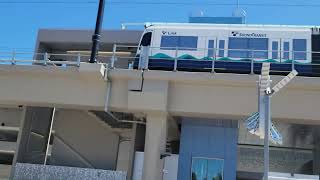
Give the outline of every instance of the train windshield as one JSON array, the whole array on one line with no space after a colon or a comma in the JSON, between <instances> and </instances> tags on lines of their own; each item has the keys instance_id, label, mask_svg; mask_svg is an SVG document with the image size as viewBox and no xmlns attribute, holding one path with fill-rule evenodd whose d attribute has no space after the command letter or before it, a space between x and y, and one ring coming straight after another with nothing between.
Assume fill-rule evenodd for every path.
<instances>
[{"instance_id":1,"label":"train windshield","mask_svg":"<svg viewBox=\"0 0 320 180\"><path fill-rule=\"evenodd\" d=\"M152 34L152 32L148 32L144 34L141 40L140 45L141 46L150 46L151 42Z\"/></svg>"}]
</instances>

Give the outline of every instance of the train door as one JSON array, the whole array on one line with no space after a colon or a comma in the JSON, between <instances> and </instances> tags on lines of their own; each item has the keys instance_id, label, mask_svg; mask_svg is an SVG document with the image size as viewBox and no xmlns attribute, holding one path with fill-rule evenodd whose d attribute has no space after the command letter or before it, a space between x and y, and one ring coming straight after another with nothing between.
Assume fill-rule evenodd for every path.
<instances>
[{"instance_id":1,"label":"train door","mask_svg":"<svg viewBox=\"0 0 320 180\"><path fill-rule=\"evenodd\" d=\"M290 39L282 39L281 42L281 62L285 62L287 61L292 60L292 40Z\"/></svg>"},{"instance_id":2,"label":"train door","mask_svg":"<svg viewBox=\"0 0 320 180\"><path fill-rule=\"evenodd\" d=\"M268 58L271 59L276 60L276 61L280 62L281 56L281 39L270 39L269 43L269 47Z\"/></svg>"}]
</instances>

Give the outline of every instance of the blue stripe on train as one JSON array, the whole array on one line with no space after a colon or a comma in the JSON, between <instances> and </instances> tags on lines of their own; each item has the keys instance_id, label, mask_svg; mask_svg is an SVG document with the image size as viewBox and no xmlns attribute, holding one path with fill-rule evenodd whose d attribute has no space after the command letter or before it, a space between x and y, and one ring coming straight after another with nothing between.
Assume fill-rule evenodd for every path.
<instances>
[{"instance_id":1,"label":"blue stripe on train","mask_svg":"<svg viewBox=\"0 0 320 180\"><path fill-rule=\"evenodd\" d=\"M241 62L237 61L238 62L226 61L215 61L215 72L230 73L249 74L251 71L251 62L245 61ZM212 69L212 61L204 60L177 60L177 70L180 71L203 72L210 72ZM174 70L174 61L171 59L157 59L151 58L153 59L149 59L149 70L161 70L170 71ZM304 76L320 76L317 72L319 68L315 68L315 65L309 64L295 64L295 68L299 73L299 75ZM271 74L276 75L285 75L289 73L292 69L292 64L287 64L271 63ZM255 62L253 70L255 74L260 74L262 63ZM139 58L136 58L134 65L134 69L138 69Z\"/></svg>"}]
</instances>

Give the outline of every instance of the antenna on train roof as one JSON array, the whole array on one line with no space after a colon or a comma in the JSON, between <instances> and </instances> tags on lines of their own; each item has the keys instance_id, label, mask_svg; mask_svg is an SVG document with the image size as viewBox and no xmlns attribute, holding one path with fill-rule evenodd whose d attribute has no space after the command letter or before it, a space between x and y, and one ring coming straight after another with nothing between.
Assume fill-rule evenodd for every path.
<instances>
[{"instance_id":1,"label":"antenna on train roof","mask_svg":"<svg viewBox=\"0 0 320 180\"><path fill-rule=\"evenodd\" d=\"M246 11L240 8L240 0L237 0L237 2L236 6L237 4L236 8L233 12L233 17L242 17L244 25L245 23L246 25Z\"/></svg>"},{"instance_id":2,"label":"antenna on train roof","mask_svg":"<svg viewBox=\"0 0 320 180\"><path fill-rule=\"evenodd\" d=\"M205 15L204 11L200 9L196 10L193 10L189 12L189 17L204 17Z\"/></svg>"}]
</instances>

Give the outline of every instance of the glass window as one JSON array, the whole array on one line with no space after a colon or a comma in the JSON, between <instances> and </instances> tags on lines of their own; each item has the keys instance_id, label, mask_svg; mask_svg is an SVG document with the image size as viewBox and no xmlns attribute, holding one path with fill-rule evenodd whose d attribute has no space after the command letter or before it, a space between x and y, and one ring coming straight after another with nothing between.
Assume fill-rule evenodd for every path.
<instances>
[{"instance_id":1,"label":"glass window","mask_svg":"<svg viewBox=\"0 0 320 180\"><path fill-rule=\"evenodd\" d=\"M273 41L272 44L272 59L278 59L278 53L279 43L277 41Z\"/></svg>"},{"instance_id":2,"label":"glass window","mask_svg":"<svg viewBox=\"0 0 320 180\"><path fill-rule=\"evenodd\" d=\"M141 41L141 46L150 46L151 42L152 33L150 32L146 33L145 33Z\"/></svg>"},{"instance_id":3,"label":"glass window","mask_svg":"<svg viewBox=\"0 0 320 180\"><path fill-rule=\"evenodd\" d=\"M224 160L220 159L199 158L198 158L192 158L192 166L191 179L194 180L223 180L223 172Z\"/></svg>"},{"instance_id":4,"label":"glass window","mask_svg":"<svg viewBox=\"0 0 320 180\"><path fill-rule=\"evenodd\" d=\"M214 42L216 41L212 40L209 40L208 43L208 57L213 57L214 53Z\"/></svg>"},{"instance_id":5,"label":"glass window","mask_svg":"<svg viewBox=\"0 0 320 180\"><path fill-rule=\"evenodd\" d=\"M198 37L192 36L162 36L161 41L161 49L166 50L173 50L177 48L180 50L195 50L197 49Z\"/></svg>"},{"instance_id":6,"label":"glass window","mask_svg":"<svg viewBox=\"0 0 320 180\"><path fill-rule=\"evenodd\" d=\"M293 43L294 59L297 60L306 60L306 56L307 44L307 40L305 39L293 39Z\"/></svg>"},{"instance_id":7,"label":"glass window","mask_svg":"<svg viewBox=\"0 0 320 180\"><path fill-rule=\"evenodd\" d=\"M268 39L266 38L231 38L233 37L229 38L229 42L228 49L229 49L228 54L229 57L240 58L268 58Z\"/></svg>"},{"instance_id":8,"label":"glass window","mask_svg":"<svg viewBox=\"0 0 320 180\"><path fill-rule=\"evenodd\" d=\"M180 36L179 38L179 42L178 46L180 50L196 50L197 48L198 37L190 36Z\"/></svg>"},{"instance_id":9,"label":"glass window","mask_svg":"<svg viewBox=\"0 0 320 180\"><path fill-rule=\"evenodd\" d=\"M208 165L207 180L222 180L223 178L223 160L211 159L212 160L208 160Z\"/></svg>"},{"instance_id":10,"label":"glass window","mask_svg":"<svg viewBox=\"0 0 320 180\"><path fill-rule=\"evenodd\" d=\"M283 47L283 58L285 59L289 59L289 49L290 45L289 42L284 42Z\"/></svg>"},{"instance_id":11,"label":"glass window","mask_svg":"<svg viewBox=\"0 0 320 180\"><path fill-rule=\"evenodd\" d=\"M219 52L218 56L220 57L224 57L225 42L225 40L219 40Z\"/></svg>"},{"instance_id":12,"label":"glass window","mask_svg":"<svg viewBox=\"0 0 320 180\"><path fill-rule=\"evenodd\" d=\"M255 50L250 53L252 53L251 57L256 58L263 58L267 59L268 57L268 39L266 38L250 38L252 39L248 39L249 43L249 49L253 50Z\"/></svg>"},{"instance_id":13,"label":"glass window","mask_svg":"<svg viewBox=\"0 0 320 180\"><path fill-rule=\"evenodd\" d=\"M161 41L161 49L168 50L172 50L177 49L175 48L179 46L178 45L179 37L178 36L162 36Z\"/></svg>"},{"instance_id":14,"label":"glass window","mask_svg":"<svg viewBox=\"0 0 320 180\"><path fill-rule=\"evenodd\" d=\"M193 158L192 165L192 180L206 180L207 174L207 168L208 170L207 164L207 160L205 159L197 158Z\"/></svg>"},{"instance_id":15,"label":"glass window","mask_svg":"<svg viewBox=\"0 0 320 180\"><path fill-rule=\"evenodd\" d=\"M248 45L248 39L246 38L229 38L229 42L228 49L229 49L228 54L229 57L238 58L248 58L248 53L247 49L249 48Z\"/></svg>"}]
</instances>

